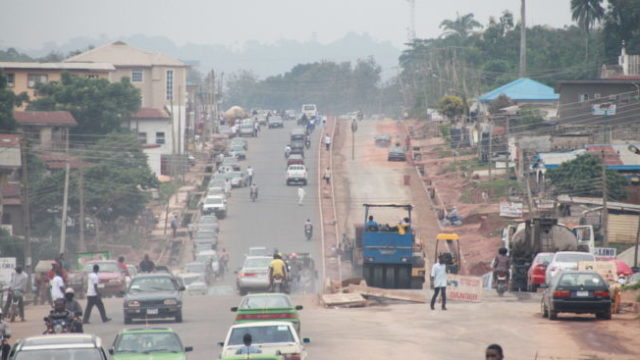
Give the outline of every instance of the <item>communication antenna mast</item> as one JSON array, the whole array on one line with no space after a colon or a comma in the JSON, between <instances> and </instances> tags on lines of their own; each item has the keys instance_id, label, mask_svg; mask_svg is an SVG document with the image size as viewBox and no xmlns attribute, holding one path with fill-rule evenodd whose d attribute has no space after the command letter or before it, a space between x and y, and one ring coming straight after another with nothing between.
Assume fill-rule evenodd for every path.
<instances>
[{"instance_id":1,"label":"communication antenna mast","mask_svg":"<svg viewBox=\"0 0 640 360\"><path fill-rule=\"evenodd\" d=\"M416 37L415 26L415 0L406 0L409 4L409 26L407 30L408 42L410 43L414 41Z\"/></svg>"}]
</instances>

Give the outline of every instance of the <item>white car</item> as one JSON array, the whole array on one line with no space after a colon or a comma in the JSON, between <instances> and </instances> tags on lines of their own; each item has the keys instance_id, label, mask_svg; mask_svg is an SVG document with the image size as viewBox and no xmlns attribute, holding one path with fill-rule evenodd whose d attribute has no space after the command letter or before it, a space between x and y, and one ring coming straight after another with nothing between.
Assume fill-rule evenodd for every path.
<instances>
[{"instance_id":1,"label":"white car","mask_svg":"<svg viewBox=\"0 0 640 360\"><path fill-rule=\"evenodd\" d=\"M205 274L199 273L187 272L178 274L178 276L182 282L186 289L187 294L192 295L196 294L207 295L208 289L204 275Z\"/></svg>"},{"instance_id":2,"label":"white car","mask_svg":"<svg viewBox=\"0 0 640 360\"><path fill-rule=\"evenodd\" d=\"M282 355L284 359L299 359L303 360L307 359L307 352L303 344L311 342L306 338L301 341L294 327L291 322L275 321L261 321L238 324L231 326L224 342L218 344L223 347L220 356L221 358L235 355L238 350L245 346L243 343L243 338L246 333L252 334L252 346L257 347L261 350L263 355Z\"/></svg>"},{"instance_id":3,"label":"white car","mask_svg":"<svg viewBox=\"0 0 640 360\"><path fill-rule=\"evenodd\" d=\"M307 171L305 166L301 164L293 164L288 166L286 173L286 184L288 185L300 183L303 185L307 185Z\"/></svg>"},{"instance_id":4,"label":"white car","mask_svg":"<svg viewBox=\"0 0 640 360\"><path fill-rule=\"evenodd\" d=\"M596 262L595 255L585 252L561 251L555 253L547 266L545 274L545 284L551 284L552 278L562 271L569 270L578 270L578 263L584 261Z\"/></svg>"},{"instance_id":5,"label":"white car","mask_svg":"<svg viewBox=\"0 0 640 360\"><path fill-rule=\"evenodd\" d=\"M215 214L216 217L222 218L226 217L227 213L226 201L224 199L217 197L219 198L206 198L202 205L202 214L206 215Z\"/></svg>"}]
</instances>

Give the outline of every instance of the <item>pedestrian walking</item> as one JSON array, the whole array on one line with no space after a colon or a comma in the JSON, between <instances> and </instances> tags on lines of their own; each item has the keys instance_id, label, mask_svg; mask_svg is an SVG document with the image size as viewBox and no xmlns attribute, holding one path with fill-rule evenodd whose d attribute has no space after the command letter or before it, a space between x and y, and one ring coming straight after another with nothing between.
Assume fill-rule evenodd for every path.
<instances>
[{"instance_id":1,"label":"pedestrian walking","mask_svg":"<svg viewBox=\"0 0 640 360\"><path fill-rule=\"evenodd\" d=\"M176 215L173 215L170 225L172 229L172 235L175 239L177 233L178 225L178 219Z\"/></svg>"},{"instance_id":2,"label":"pedestrian walking","mask_svg":"<svg viewBox=\"0 0 640 360\"><path fill-rule=\"evenodd\" d=\"M298 205L301 206L302 206L306 192L304 188L303 187L299 187L298 190Z\"/></svg>"},{"instance_id":3,"label":"pedestrian walking","mask_svg":"<svg viewBox=\"0 0 640 360\"><path fill-rule=\"evenodd\" d=\"M330 183L331 175L331 171L329 167L327 167L324 171L323 178L325 181L328 186Z\"/></svg>"},{"instance_id":4,"label":"pedestrian walking","mask_svg":"<svg viewBox=\"0 0 640 360\"><path fill-rule=\"evenodd\" d=\"M503 350L501 346L497 344L492 344L487 347L487 348L485 352L485 359L490 360L488 359L495 360L502 360L504 359Z\"/></svg>"},{"instance_id":5,"label":"pedestrian walking","mask_svg":"<svg viewBox=\"0 0 640 360\"><path fill-rule=\"evenodd\" d=\"M431 272L431 287L434 291L430 304L431 310L435 309L435 304L437 297L439 293L441 294L442 304L442 310L447 310L446 305L446 298L447 276L446 268L445 259L442 254L438 259L437 263L433 264Z\"/></svg>"},{"instance_id":6,"label":"pedestrian walking","mask_svg":"<svg viewBox=\"0 0 640 360\"><path fill-rule=\"evenodd\" d=\"M232 187L231 182L229 178L227 178L225 179L224 188L225 192L228 196L230 194Z\"/></svg>"},{"instance_id":7,"label":"pedestrian walking","mask_svg":"<svg viewBox=\"0 0 640 360\"><path fill-rule=\"evenodd\" d=\"M141 272L150 272L154 271L155 267L155 265L153 261L151 261L148 254L145 254L143 260L140 262L139 267Z\"/></svg>"},{"instance_id":8,"label":"pedestrian walking","mask_svg":"<svg viewBox=\"0 0 640 360\"><path fill-rule=\"evenodd\" d=\"M106 316L106 312L102 301L100 292L98 288L99 282L98 271L99 273L99 265L95 264L93 267L93 272L88 275L87 284L87 289L86 293L87 303L83 319L83 324L88 324L94 304L98 308L103 324L111 320L111 319Z\"/></svg>"},{"instance_id":9,"label":"pedestrian walking","mask_svg":"<svg viewBox=\"0 0 640 360\"><path fill-rule=\"evenodd\" d=\"M331 142L331 138L327 133L324 138L324 144L325 142L326 150L328 151L330 150Z\"/></svg>"},{"instance_id":10,"label":"pedestrian walking","mask_svg":"<svg viewBox=\"0 0 640 360\"><path fill-rule=\"evenodd\" d=\"M192 222L188 224L188 234L191 241L193 239L193 235L197 228L197 225L194 223Z\"/></svg>"},{"instance_id":11,"label":"pedestrian walking","mask_svg":"<svg viewBox=\"0 0 640 360\"><path fill-rule=\"evenodd\" d=\"M51 286L51 300L54 301L60 298L64 298L64 283L62 271L60 267L56 266L56 272L50 284Z\"/></svg>"},{"instance_id":12,"label":"pedestrian walking","mask_svg":"<svg viewBox=\"0 0 640 360\"><path fill-rule=\"evenodd\" d=\"M248 179L248 185L251 186L253 182L254 169L249 165L246 170Z\"/></svg>"}]
</instances>

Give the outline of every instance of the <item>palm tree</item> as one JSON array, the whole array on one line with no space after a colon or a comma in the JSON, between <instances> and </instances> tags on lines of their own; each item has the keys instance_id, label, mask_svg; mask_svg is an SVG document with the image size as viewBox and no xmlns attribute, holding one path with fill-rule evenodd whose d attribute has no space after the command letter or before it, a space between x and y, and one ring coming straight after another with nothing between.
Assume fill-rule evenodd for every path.
<instances>
[{"instance_id":1,"label":"palm tree","mask_svg":"<svg viewBox=\"0 0 640 360\"><path fill-rule=\"evenodd\" d=\"M479 22L474 19L473 13L468 13L468 14L461 16L458 13L455 20L445 20L441 22L440 27L444 30L442 36L446 37L453 36L458 36L463 39L468 38L473 30L477 28L481 28L482 26Z\"/></svg>"},{"instance_id":2,"label":"palm tree","mask_svg":"<svg viewBox=\"0 0 640 360\"><path fill-rule=\"evenodd\" d=\"M598 22L604 17L605 13L604 7L602 5L602 0L571 0L572 19L577 22L578 26L585 32L585 61L587 61L589 52L589 41L590 31L594 26Z\"/></svg>"}]
</instances>

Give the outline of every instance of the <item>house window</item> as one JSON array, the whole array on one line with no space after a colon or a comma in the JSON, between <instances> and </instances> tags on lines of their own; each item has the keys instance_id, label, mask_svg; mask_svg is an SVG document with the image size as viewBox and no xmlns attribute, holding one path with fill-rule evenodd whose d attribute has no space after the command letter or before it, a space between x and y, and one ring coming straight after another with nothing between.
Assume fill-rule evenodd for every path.
<instances>
[{"instance_id":1,"label":"house window","mask_svg":"<svg viewBox=\"0 0 640 360\"><path fill-rule=\"evenodd\" d=\"M167 70L166 73L166 100L173 100L173 77L174 73L173 70Z\"/></svg>"},{"instance_id":2,"label":"house window","mask_svg":"<svg viewBox=\"0 0 640 360\"><path fill-rule=\"evenodd\" d=\"M97 79L99 76L96 74L89 74L85 76L87 77L85 78L92 79Z\"/></svg>"},{"instance_id":3,"label":"house window","mask_svg":"<svg viewBox=\"0 0 640 360\"><path fill-rule=\"evenodd\" d=\"M139 69L133 69L131 75L131 81L134 82L143 82L143 70Z\"/></svg>"},{"instance_id":4,"label":"house window","mask_svg":"<svg viewBox=\"0 0 640 360\"><path fill-rule=\"evenodd\" d=\"M9 88L13 88L15 85L15 74L13 73L7 73L6 76L7 81L7 85Z\"/></svg>"},{"instance_id":5,"label":"house window","mask_svg":"<svg viewBox=\"0 0 640 360\"><path fill-rule=\"evenodd\" d=\"M165 133L163 132L156 132L156 144L165 144Z\"/></svg>"},{"instance_id":6,"label":"house window","mask_svg":"<svg viewBox=\"0 0 640 360\"><path fill-rule=\"evenodd\" d=\"M594 93L594 97L592 98L597 99L601 98L601 94L599 93Z\"/></svg>"},{"instance_id":7,"label":"house window","mask_svg":"<svg viewBox=\"0 0 640 360\"><path fill-rule=\"evenodd\" d=\"M44 74L28 74L28 88L35 88L38 83L47 83L48 81L48 75Z\"/></svg>"},{"instance_id":8,"label":"house window","mask_svg":"<svg viewBox=\"0 0 640 360\"><path fill-rule=\"evenodd\" d=\"M147 133L145 132L138 132L138 139L141 144L147 144Z\"/></svg>"},{"instance_id":9,"label":"house window","mask_svg":"<svg viewBox=\"0 0 640 360\"><path fill-rule=\"evenodd\" d=\"M585 102L589 100L589 95L587 94L580 94L579 97L579 101L580 103Z\"/></svg>"}]
</instances>

